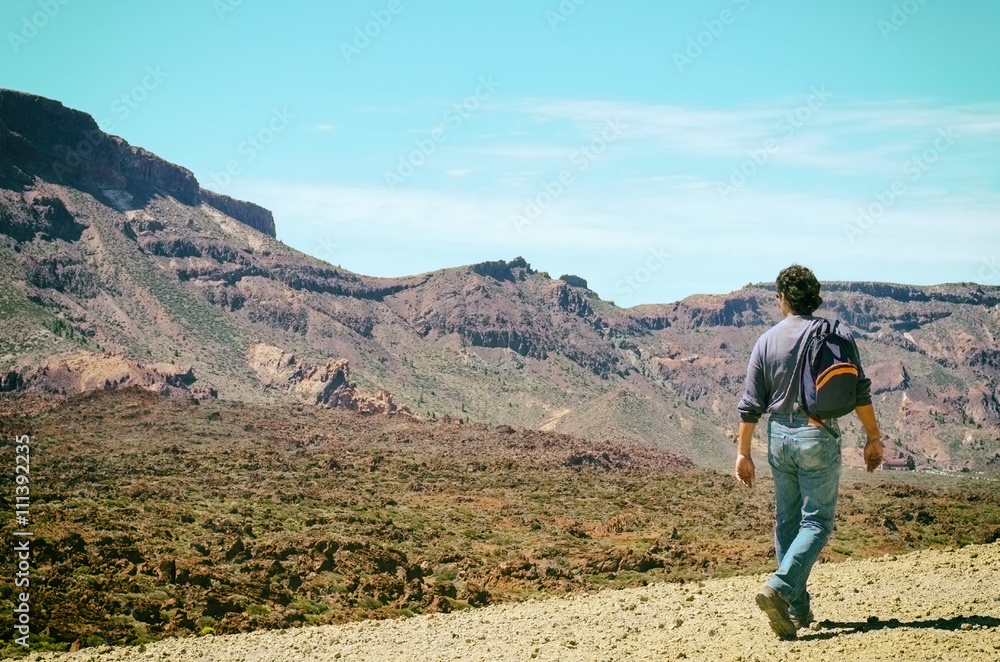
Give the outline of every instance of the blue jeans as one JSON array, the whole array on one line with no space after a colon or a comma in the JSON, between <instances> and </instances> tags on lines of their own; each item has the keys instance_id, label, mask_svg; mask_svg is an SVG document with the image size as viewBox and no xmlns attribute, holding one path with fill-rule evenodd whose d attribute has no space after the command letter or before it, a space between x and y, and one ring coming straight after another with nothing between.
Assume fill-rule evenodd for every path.
<instances>
[{"instance_id":1,"label":"blue jeans","mask_svg":"<svg viewBox=\"0 0 1000 662\"><path fill-rule=\"evenodd\" d=\"M804 618L809 611L809 596L806 585L812 568L833 531L841 468L840 430L835 420L827 424L837 433L836 437L823 428L810 426L804 416L772 415L768 421L769 459L775 486L776 514L774 540L778 569L766 582L788 602L790 615Z\"/></svg>"}]
</instances>

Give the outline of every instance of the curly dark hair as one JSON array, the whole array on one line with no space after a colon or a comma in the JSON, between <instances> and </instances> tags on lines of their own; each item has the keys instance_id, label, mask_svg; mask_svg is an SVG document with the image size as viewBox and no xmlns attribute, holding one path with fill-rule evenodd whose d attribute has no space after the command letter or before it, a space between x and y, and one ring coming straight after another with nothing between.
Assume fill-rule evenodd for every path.
<instances>
[{"instance_id":1,"label":"curly dark hair","mask_svg":"<svg viewBox=\"0 0 1000 662\"><path fill-rule=\"evenodd\" d=\"M780 272L776 280L777 293L783 296L795 314L802 315L810 315L821 305L823 300L820 294L820 283L811 270L798 264L793 264Z\"/></svg>"}]
</instances>

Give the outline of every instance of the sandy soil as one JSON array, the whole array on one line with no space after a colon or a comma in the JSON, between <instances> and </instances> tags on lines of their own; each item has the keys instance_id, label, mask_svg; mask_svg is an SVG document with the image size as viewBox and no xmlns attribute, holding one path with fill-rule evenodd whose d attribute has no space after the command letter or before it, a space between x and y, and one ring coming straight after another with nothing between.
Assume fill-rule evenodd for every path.
<instances>
[{"instance_id":1,"label":"sandy soil","mask_svg":"<svg viewBox=\"0 0 1000 662\"><path fill-rule=\"evenodd\" d=\"M1000 661L1000 547L999 543L953 550L916 552L908 555L817 566L812 577L813 610L820 621L818 630L799 630L799 641L778 642L752 600L764 576L740 577L687 585L670 584L502 605L465 612L419 616L407 620L358 623L227 636L191 637L160 642L144 647L87 649L71 654L35 654L27 659L90 660L250 661L451 660L670 660L753 661L916 660Z\"/></svg>"}]
</instances>

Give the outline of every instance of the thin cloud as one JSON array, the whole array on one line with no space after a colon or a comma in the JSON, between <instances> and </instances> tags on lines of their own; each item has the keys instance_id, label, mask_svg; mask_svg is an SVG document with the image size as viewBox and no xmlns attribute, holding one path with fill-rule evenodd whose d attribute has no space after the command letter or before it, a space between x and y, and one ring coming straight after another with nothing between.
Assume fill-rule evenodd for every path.
<instances>
[{"instance_id":1,"label":"thin cloud","mask_svg":"<svg viewBox=\"0 0 1000 662\"><path fill-rule=\"evenodd\" d=\"M312 128L314 131L322 133L329 133L339 131L342 127L342 125L338 123L322 122L313 125Z\"/></svg>"},{"instance_id":2,"label":"thin cloud","mask_svg":"<svg viewBox=\"0 0 1000 662\"><path fill-rule=\"evenodd\" d=\"M686 154L700 157L742 161L750 150L760 149L769 139L778 144L767 160L779 163L847 174L867 171L884 173L897 166L896 159L925 148L928 142L933 142L936 130L951 127L958 133L976 134L979 140L988 140L994 148L1000 147L1000 105L942 106L925 105L916 100L839 104L834 96L828 103L808 105L811 92L806 91L799 99L789 99L772 107L721 109L690 108L676 105L628 103L599 100L522 100L506 105L507 111L550 120L562 119L574 123L583 135L613 118L628 127L622 143L640 143L652 141L663 154ZM545 145L536 145L535 150L544 154ZM484 153L503 150L498 148L484 148Z\"/></svg>"}]
</instances>

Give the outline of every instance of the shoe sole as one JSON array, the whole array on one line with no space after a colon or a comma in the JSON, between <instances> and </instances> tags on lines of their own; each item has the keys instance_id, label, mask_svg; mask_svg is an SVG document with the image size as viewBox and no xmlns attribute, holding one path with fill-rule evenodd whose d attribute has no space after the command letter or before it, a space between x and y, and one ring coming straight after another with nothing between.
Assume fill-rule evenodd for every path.
<instances>
[{"instance_id":1,"label":"shoe sole","mask_svg":"<svg viewBox=\"0 0 1000 662\"><path fill-rule=\"evenodd\" d=\"M797 630L802 629L811 629L815 630L820 629L815 618L811 612L807 620L799 620L790 616L791 621Z\"/></svg>"},{"instance_id":2,"label":"shoe sole","mask_svg":"<svg viewBox=\"0 0 1000 662\"><path fill-rule=\"evenodd\" d=\"M797 638L795 625L791 621L787 614L775 601L782 599L778 596L770 597L762 593L756 596L756 605L768 616L771 629L783 640L796 640Z\"/></svg>"}]
</instances>

